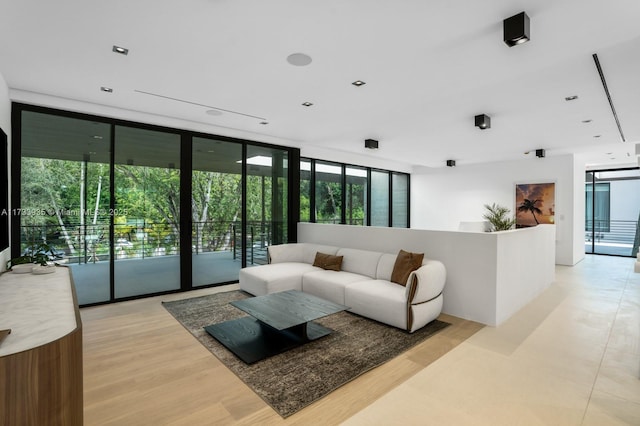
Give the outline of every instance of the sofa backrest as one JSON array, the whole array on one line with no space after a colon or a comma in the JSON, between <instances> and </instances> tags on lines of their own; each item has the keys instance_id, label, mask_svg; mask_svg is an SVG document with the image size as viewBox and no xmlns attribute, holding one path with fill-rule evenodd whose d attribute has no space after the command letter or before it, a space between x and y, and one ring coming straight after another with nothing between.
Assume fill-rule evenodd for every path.
<instances>
[{"instance_id":1,"label":"sofa backrest","mask_svg":"<svg viewBox=\"0 0 640 426\"><path fill-rule=\"evenodd\" d=\"M269 259L270 263L297 262L313 264L317 252L335 255L338 250L337 247L307 243L290 243L292 244L273 245L268 247Z\"/></svg>"},{"instance_id":2,"label":"sofa backrest","mask_svg":"<svg viewBox=\"0 0 640 426\"><path fill-rule=\"evenodd\" d=\"M381 257L378 263L376 274L376 279L385 280L390 280L393 270L397 256L398 255L385 253Z\"/></svg>"},{"instance_id":3,"label":"sofa backrest","mask_svg":"<svg viewBox=\"0 0 640 426\"><path fill-rule=\"evenodd\" d=\"M367 276L374 279L376 278L378 263L383 254L379 252L375 252L355 249L341 248L337 251L336 255L343 256L343 258L341 270Z\"/></svg>"}]
</instances>

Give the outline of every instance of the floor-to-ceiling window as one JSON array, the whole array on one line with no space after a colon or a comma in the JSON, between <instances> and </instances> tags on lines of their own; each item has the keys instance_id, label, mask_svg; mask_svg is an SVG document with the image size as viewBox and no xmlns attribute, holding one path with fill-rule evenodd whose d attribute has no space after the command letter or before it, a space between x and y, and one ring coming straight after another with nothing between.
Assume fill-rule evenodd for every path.
<instances>
[{"instance_id":1,"label":"floor-to-ceiling window","mask_svg":"<svg viewBox=\"0 0 640 426\"><path fill-rule=\"evenodd\" d=\"M13 221L14 230L13 245L14 254L37 250L46 243L45 251L53 250L55 260L70 265L73 269L79 299L86 303L104 302L110 300L110 231L110 151L111 127L107 124L91 120L63 117L25 110L20 118L22 123L20 165L19 218ZM14 235L18 224L18 242Z\"/></svg>"},{"instance_id":2,"label":"floor-to-ceiling window","mask_svg":"<svg viewBox=\"0 0 640 426\"><path fill-rule=\"evenodd\" d=\"M192 204L191 208L192 222L192 243L191 250L193 286L202 286L217 282L226 282L236 280L242 264L242 184L242 145L225 141L196 137L192 144L193 159L192 170Z\"/></svg>"},{"instance_id":3,"label":"floor-to-ceiling window","mask_svg":"<svg viewBox=\"0 0 640 426\"><path fill-rule=\"evenodd\" d=\"M408 174L392 173L392 190L391 194L392 198L392 227L408 227L409 215L408 197L409 189L409 183Z\"/></svg>"},{"instance_id":4,"label":"floor-to-ceiling window","mask_svg":"<svg viewBox=\"0 0 640 426\"><path fill-rule=\"evenodd\" d=\"M353 166L345 166L345 223L351 225L366 225L367 221L367 184L368 184L366 168Z\"/></svg>"},{"instance_id":5,"label":"floor-to-ceiling window","mask_svg":"<svg viewBox=\"0 0 640 426\"><path fill-rule=\"evenodd\" d=\"M389 172L384 171L372 170L371 173L371 226L389 226L390 209L390 205L389 201L390 197L390 193Z\"/></svg>"},{"instance_id":6,"label":"floor-to-ceiling window","mask_svg":"<svg viewBox=\"0 0 640 426\"><path fill-rule=\"evenodd\" d=\"M327 223L372 226L395 227L410 227L409 202L410 192L409 188L410 176L404 173L312 159L303 158L300 162L300 221L304 222Z\"/></svg>"},{"instance_id":7,"label":"floor-to-ceiling window","mask_svg":"<svg viewBox=\"0 0 640 426\"><path fill-rule=\"evenodd\" d=\"M342 223L342 212L343 208L342 201L342 185L343 173L341 164L322 161L315 161L315 217L317 223L330 223L337 224Z\"/></svg>"},{"instance_id":8,"label":"floor-to-ceiling window","mask_svg":"<svg viewBox=\"0 0 640 426\"><path fill-rule=\"evenodd\" d=\"M640 237L640 168L609 170L596 170L586 172L585 197L585 253L627 256L636 256Z\"/></svg>"},{"instance_id":9,"label":"floor-to-ceiling window","mask_svg":"<svg viewBox=\"0 0 640 426\"><path fill-rule=\"evenodd\" d=\"M288 154L286 150L256 146L247 146L246 170L247 181L246 190L247 223L246 248L246 262L247 266L267 263L267 246L275 244L281 244L288 241L288 214L287 209L288 177Z\"/></svg>"},{"instance_id":10,"label":"floor-to-ceiling window","mask_svg":"<svg viewBox=\"0 0 640 426\"><path fill-rule=\"evenodd\" d=\"M114 180L115 196L114 223L114 277L115 299L179 289L180 285L180 164L180 134L116 125L115 130Z\"/></svg>"},{"instance_id":11,"label":"floor-to-ceiling window","mask_svg":"<svg viewBox=\"0 0 640 426\"><path fill-rule=\"evenodd\" d=\"M311 208L312 190L311 192L312 185L311 180L312 176L311 165L311 160L305 159L301 159L300 164L300 222L311 222Z\"/></svg>"},{"instance_id":12,"label":"floor-to-ceiling window","mask_svg":"<svg viewBox=\"0 0 640 426\"><path fill-rule=\"evenodd\" d=\"M239 268L266 262L266 248L270 245L293 241L298 213L290 210L299 205L288 200L299 195L298 168L299 150L258 143L14 103L13 111L15 129L12 154L13 181L21 184L13 194L12 204L22 215L12 222L12 257L45 243L52 248L56 261L72 266L80 305L88 305L237 281ZM292 157L295 162L295 174L288 165ZM288 184L291 178L295 179L295 189Z\"/></svg>"}]
</instances>

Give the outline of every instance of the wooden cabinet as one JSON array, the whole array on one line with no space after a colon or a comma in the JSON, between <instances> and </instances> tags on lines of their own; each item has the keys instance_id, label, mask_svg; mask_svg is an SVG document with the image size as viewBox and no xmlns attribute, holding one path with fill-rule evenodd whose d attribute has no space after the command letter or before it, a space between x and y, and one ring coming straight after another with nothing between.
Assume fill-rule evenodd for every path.
<instances>
[{"instance_id":1,"label":"wooden cabinet","mask_svg":"<svg viewBox=\"0 0 640 426\"><path fill-rule=\"evenodd\" d=\"M59 266L53 274L41 275L4 273L0 277L0 329L12 329L11 333L0 342L0 425L82 425L83 419L82 327L70 269Z\"/></svg>"}]
</instances>

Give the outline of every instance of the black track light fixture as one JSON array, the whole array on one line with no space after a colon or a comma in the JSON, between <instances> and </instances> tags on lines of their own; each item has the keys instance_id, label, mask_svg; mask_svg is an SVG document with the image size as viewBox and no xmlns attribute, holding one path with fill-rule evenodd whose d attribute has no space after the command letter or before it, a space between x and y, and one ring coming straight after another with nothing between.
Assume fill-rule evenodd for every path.
<instances>
[{"instance_id":1,"label":"black track light fixture","mask_svg":"<svg viewBox=\"0 0 640 426\"><path fill-rule=\"evenodd\" d=\"M371 139L366 139L365 142L365 148L372 149L378 149L379 142L377 140Z\"/></svg>"},{"instance_id":2,"label":"black track light fixture","mask_svg":"<svg viewBox=\"0 0 640 426\"><path fill-rule=\"evenodd\" d=\"M526 42L530 40L530 19L524 11L520 13L508 18L503 21L503 30L504 42L510 47L512 47Z\"/></svg>"},{"instance_id":3,"label":"black track light fixture","mask_svg":"<svg viewBox=\"0 0 640 426\"><path fill-rule=\"evenodd\" d=\"M536 149L535 154L536 152L536 157L540 158L544 158L545 156L545 150L543 149Z\"/></svg>"},{"instance_id":4,"label":"black track light fixture","mask_svg":"<svg viewBox=\"0 0 640 426\"><path fill-rule=\"evenodd\" d=\"M475 126L478 127L483 130L491 128L491 120L489 116L485 114L475 115Z\"/></svg>"},{"instance_id":5,"label":"black track light fixture","mask_svg":"<svg viewBox=\"0 0 640 426\"><path fill-rule=\"evenodd\" d=\"M456 164L455 160L446 160L446 163L447 167L455 167L456 165Z\"/></svg>"}]
</instances>

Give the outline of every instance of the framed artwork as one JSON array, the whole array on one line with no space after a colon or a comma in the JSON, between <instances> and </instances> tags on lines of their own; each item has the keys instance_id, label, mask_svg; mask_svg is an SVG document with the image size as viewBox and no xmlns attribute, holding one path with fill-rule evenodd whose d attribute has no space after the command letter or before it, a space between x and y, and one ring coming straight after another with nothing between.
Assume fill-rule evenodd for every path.
<instances>
[{"instance_id":1,"label":"framed artwork","mask_svg":"<svg viewBox=\"0 0 640 426\"><path fill-rule=\"evenodd\" d=\"M535 226L538 224L555 224L555 183L538 183L534 184L516 184L516 206L515 210L516 214L516 228Z\"/></svg>"},{"instance_id":2,"label":"framed artwork","mask_svg":"<svg viewBox=\"0 0 640 426\"><path fill-rule=\"evenodd\" d=\"M0 252L9 246L9 220L8 197L8 149L7 136L4 131L0 127Z\"/></svg>"}]
</instances>

